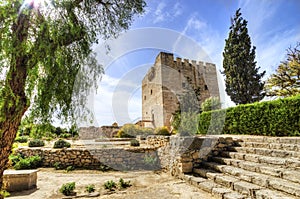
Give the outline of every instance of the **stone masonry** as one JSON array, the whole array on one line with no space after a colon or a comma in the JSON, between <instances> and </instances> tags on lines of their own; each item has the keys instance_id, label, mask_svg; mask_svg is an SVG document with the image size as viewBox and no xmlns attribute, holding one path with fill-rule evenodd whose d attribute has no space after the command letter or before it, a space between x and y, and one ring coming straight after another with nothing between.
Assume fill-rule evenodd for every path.
<instances>
[{"instance_id":1,"label":"stone masonry","mask_svg":"<svg viewBox=\"0 0 300 199\"><path fill-rule=\"evenodd\" d=\"M178 108L179 96L187 92L193 91L196 89L200 91L200 98L195 94L196 99L199 101L199 105L206 99L212 96L219 97L219 90L217 78L216 68L215 64L199 62L192 60L177 58L174 61L174 55L170 53L161 52L156 58L154 65L149 70L142 82L142 119L144 126L154 128L164 126L170 127L170 121L173 114Z\"/></svg>"}]
</instances>

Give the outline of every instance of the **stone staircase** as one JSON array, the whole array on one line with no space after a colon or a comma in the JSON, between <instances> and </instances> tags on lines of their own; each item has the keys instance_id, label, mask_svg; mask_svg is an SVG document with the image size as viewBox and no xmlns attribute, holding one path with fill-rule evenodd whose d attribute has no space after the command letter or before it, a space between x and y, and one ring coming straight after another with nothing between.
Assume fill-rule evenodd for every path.
<instances>
[{"instance_id":1,"label":"stone staircase","mask_svg":"<svg viewBox=\"0 0 300 199\"><path fill-rule=\"evenodd\" d=\"M211 193L215 198L228 199L291 199L300 198L300 138L274 137L248 137L242 136L240 137L235 137L232 145L224 147L224 149L215 155L210 155L206 161L201 161L198 167L194 167L191 175L184 174L182 178L201 189Z\"/></svg>"}]
</instances>

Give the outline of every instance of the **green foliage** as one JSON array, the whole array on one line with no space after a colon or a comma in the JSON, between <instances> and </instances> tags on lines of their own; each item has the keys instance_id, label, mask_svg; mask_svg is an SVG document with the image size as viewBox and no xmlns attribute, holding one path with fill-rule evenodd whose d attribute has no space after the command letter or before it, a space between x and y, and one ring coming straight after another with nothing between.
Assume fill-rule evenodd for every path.
<instances>
[{"instance_id":1,"label":"green foliage","mask_svg":"<svg viewBox=\"0 0 300 199\"><path fill-rule=\"evenodd\" d=\"M128 187L132 186L130 181L124 181L124 179L120 178L119 181L118 186L122 189L128 188Z\"/></svg>"},{"instance_id":2,"label":"green foliage","mask_svg":"<svg viewBox=\"0 0 300 199\"><path fill-rule=\"evenodd\" d=\"M217 97L210 97L206 99L201 105L201 110L203 111L207 111L216 110L221 108L221 103L219 98Z\"/></svg>"},{"instance_id":3,"label":"green foliage","mask_svg":"<svg viewBox=\"0 0 300 199\"><path fill-rule=\"evenodd\" d=\"M95 191L95 185L94 184L90 184L85 187L86 191L86 192L91 193Z\"/></svg>"},{"instance_id":4,"label":"green foliage","mask_svg":"<svg viewBox=\"0 0 300 199\"><path fill-rule=\"evenodd\" d=\"M152 155L145 154L144 159L144 163L147 165L152 166L156 164L157 162L157 157L156 157Z\"/></svg>"},{"instance_id":5,"label":"green foliage","mask_svg":"<svg viewBox=\"0 0 300 199\"><path fill-rule=\"evenodd\" d=\"M28 141L28 136L20 136L16 137L14 141L16 142L23 143L27 143Z\"/></svg>"},{"instance_id":6,"label":"green foliage","mask_svg":"<svg viewBox=\"0 0 300 199\"><path fill-rule=\"evenodd\" d=\"M99 167L99 170L103 172L105 172L110 170L113 169L109 167L109 166L101 164Z\"/></svg>"},{"instance_id":7,"label":"green foliage","mask_svg":"<svg viewBox=\"0 0 300 199\"><path fill-rule=\"evenodd\" d=\"M5 198L10 196L10 193L8 191L4 190L0 190L0 195L1 195Z\"/></svg>"},{"instance_id":8,"label":"green foliage","mask_svg":"<svg viewBox=\"0 0 300 199\"><path fill-rule=\"evenodd\" d=\"M287 59L280 64L277 69L275 74L272 74L268 80L267 81L265 87L268 96L284 96L282 97L293 96L299 94L300 94L300 41L296 46L295 48L289 48L287 51Z\"/></svg>"},{"instance_id":9,"label":"green foliage","mask_svg":"<svg viewBox=\"0 0 300 199\"><path fill-rule=\"evenodd\" d=\"M60 192L61 193L67 196L69 196L73 194L74 192L75 186L75 182L68 182L70 183L63 184L59 190Z\"/></svg>"},{"instance_id":10,"label":"green foliage","mask_svg":"<svg viewBox=\"0 0 300 199\"><path fill-rule=\"evenodd\" d=\"M25 157L21 154L20 153L16 153L18 154L12 153L9 157L10 162L11 160L11 165L13 166L22 159Z\"/></svg>"},{"instance_id":11,"label":"green foliage","mask_svg":"<svg viewBox=\"0 0 300 199\"><path fill-rule=\"evenodd\" d=\"M68 166L66 169L67 173L68 172L75 170L75 167L73 166Z\"/></svg>"},{"instance_id":12,"label":"green foliage","mask_svg":"<svg viewBox=\"0 0 300 199\"><path fill-rule=\"evenodd\" d=\"M16 162L14 166L14 169L18 170L29 169L34 169L38 168L41 164L42 162L42 158L39 156L32 156L30 157L24 158L20 158L19 161Z\"/></svg>"},{"instance_id":13,"label":"green foliage","mask_svg":"<svg viewBox=\"0 0 300 199\"><path fill-rule=\"evenodd\" d=\"M167 127L163 126L165 127L159 127L155 129L155 133L156 135L160 135L169 136L170 134L170 133Z\"/></svg>"},{"instance_id":14,"label":"green foliage","mask_svg":"<svg viewBox=\"0 0 300 199\"><path fill-rule=\"evenodd\" d=\"M117 189L117 184L112 180L108 180L110 181L106 181L104 184L104 188L107 189L109 189L111 191L115 189L116 187Z\"/></svg>"},{"instance_id":15,"label":"green foliage","mask_svg":"<svg viewBox=\"0 0 300 199\"><path fill-rule=\"evenodd\" d=\"M62 148L66 147L67 148L71 147L71 144L68 142L64 140L60 139L56 141L55 142L53 148Z\"/></svg>"},{"instance_id":16,"label":"green foliage","mask_svg":"<svg viewBox=\"0 0 300 199\"><path fill-rule=\"evenodd\" d=\"M130 140L130 146L140 146L140 144L138 140L134 139L132 140Z\"/></svg>"},{"instance_id":17,"label":"green foliage","mask_svg":"<svg viewBox=\"0 0 300 199\"><path fill-rule=\"evenodd\" d=\"M277 136L300 136L300 122L299 118L300 112L300 95L297 96L265 102L243 105L226 109L200 113L199 120L198 133L203 134L247 134L254 135Z\"/></svg>"},{"instance_id":18,"label":"green foliage","mask_svg":"<svg viewBox=\"0 0 300 199\"><path fill-rule=\"evenodd\" d=\"M143 128L137 125L131 124L126 124L118 131L117 136L117 137L122 138L134 138L138 135L146 135L153 134L153 129L149 128Z\"/></svg>"},{"instance_id":19,"label":"green foliage","mask_svg":"<svg viewBox=\"0 0 300 199\"><path fill-rule=\"evenodd\" d=\"M55 162L53 165L53 167L56 169L54 170L59 170L64 169L64 166L59 162Z\"/></svg>"},{"instance_id":20,"label":"green foliage","mask_svg":"<svg viewBox=\"0 0 300 199\"><path fill-rule=\"evenodd\" d=\"M45 145L44 141L39 139L33 139L35 140L30 140L28 144L29 147L41 147Z\"/></svg>"},{"instance_id":21,"label":"green foliage","mask_svg":"<svg viewBox=\"0 0 300 199\"><path fill-rule=\"evenodd\" d=\"M227 77L225 78L226 90L227 94L230 96L231 100L237 104L243 104L256 102L261 100L265 95L263 90L264 84L261 80L264 75L265 75L265 71L261 73L258 73L260 67L256 67L255 54L255 45L251 50L251 41L250 37L248 33L247 24L248 22L241 17L240 9L238 9L232 21L229 34L228 39L225 40L225 46L223 54L223 67L224 69L223 74Z\"/></svg>"},{"instance_id":22,"label":"green foliage","mask_svg":"<svg viewBox=\"0 0 300 199\"><path fill-rule=\"evenodd\" d=\"M69 138L73 136L69 133L63 133L58 136L61 138Z\"/></svg>"}]
</instances>

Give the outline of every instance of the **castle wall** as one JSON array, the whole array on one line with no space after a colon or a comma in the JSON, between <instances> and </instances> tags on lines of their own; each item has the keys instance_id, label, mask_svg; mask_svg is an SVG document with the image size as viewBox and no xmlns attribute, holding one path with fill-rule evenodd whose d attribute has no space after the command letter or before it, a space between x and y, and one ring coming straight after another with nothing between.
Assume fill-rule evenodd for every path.
<instances>
[{"instance_id":1,"label":"castle wall","mask_svg":"<svg viewBox=\"0 0 300 199\"><path fill-rule=\"evenodd\" d=\"M178 108L178 103L180 96L185 92L192 92L196 89L200 89L201 97L199 105L206 99L211 96L219 96L219 90L217 80L216 68L214 64L192 61L185 59L177 58L174 60L173 54L161 52L157 57L153 66L148 72L142 83L142 89L143 101L142 109L143 120L150 118L154 122L146 122L145 126L154 128L164 126L171 127L170 120L173 114ZM154 118L150 117L153 112Z\"/></svg>"}]
</instances>

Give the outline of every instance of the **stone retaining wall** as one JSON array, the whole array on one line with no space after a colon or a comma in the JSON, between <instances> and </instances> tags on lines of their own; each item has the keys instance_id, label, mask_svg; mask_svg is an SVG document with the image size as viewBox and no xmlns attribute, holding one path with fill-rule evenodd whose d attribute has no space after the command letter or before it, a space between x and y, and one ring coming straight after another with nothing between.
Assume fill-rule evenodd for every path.
<instances>
[{"instance_id":1,"label":"stone retaining wall","mask_svg":"<svg viewBox=\"0 0 300 199\"><path fill-rule=\"evenodd\" d=\"M206 160L208 156L212 154L216 155L220 152L233 144L233 139L230 137L215 137L183 136L148 136L144 143L147 144L140 147L106 148L97 149L93 148L89 149L71 148L60 149L40 148L20 148L16 151L26 156L40 155L43 159L43 166L47 167L52 166L57 162L64 166L71 166L89 168L98 168L102 165L106 165L117 170L126 170L149 169L151 170L162 169L166 170L173 175L179 175L183 173L187 173L192 172L193 167L197 167L202 160Z\"/></svg>"},{"instance_id":2,"label":"stone retaining wall","mask_svg":"<svg viewBox=\"0 0 300 199\"><path fill-rule=\"evenodd\" d=\"M41 166L51 167L57 162L64 166L73 166L79 168L100 168L101 165L105 165L110 167L116 170L131 170L148 169L152 170L156 169L160 169L160 165L159 161L157 157L157 153L154 149L148 148L140 148L132 149L116 148L94 149L76 149L72 148L64 149L58 149L36 148L19 148L16 152L20 153L26 157L37 155L41 156L43 161Z\"/></svg>"}]
</instances>

